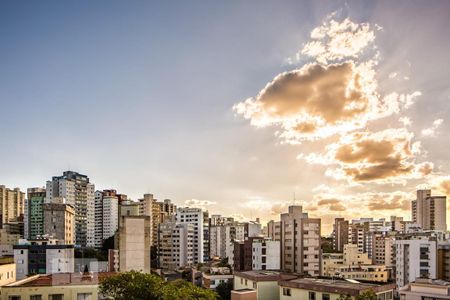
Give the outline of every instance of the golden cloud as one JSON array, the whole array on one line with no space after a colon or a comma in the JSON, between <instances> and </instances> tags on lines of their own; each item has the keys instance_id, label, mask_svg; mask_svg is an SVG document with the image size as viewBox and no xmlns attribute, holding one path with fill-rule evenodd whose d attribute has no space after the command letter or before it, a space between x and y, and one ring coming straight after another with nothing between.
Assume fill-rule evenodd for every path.
<instances>
[{"instance_id":1,"label":"golden cloud","mask_svg":"<svg viewBox=\"0 0 450 300\"><path fill-rule=\"evenodd\" d=\"M301 54L307 55L313 57L319 62L325 64L330 61L338 60L349 57L356 58L368 45L374 41L375 35L369 24L365 23L358 24L353 22L347 18L341 22L333 20L325 22L320 26L314 29L311 33L311 37L312 41L308 42L301 51Z\"/></svg>"},{"instance_id":2,"label":"golden cloud","mask_svg":"<svg viewBox=\"0 0 450 300\"><path fill-rule=\"evenodd\" d=\"M318 205L321 206L328 206L328 209L331 211L345 211L346 209L346 208L342 203L340 200L331 198L332 199L322 199L317 202Z\"/></svg>"}]
</instances>

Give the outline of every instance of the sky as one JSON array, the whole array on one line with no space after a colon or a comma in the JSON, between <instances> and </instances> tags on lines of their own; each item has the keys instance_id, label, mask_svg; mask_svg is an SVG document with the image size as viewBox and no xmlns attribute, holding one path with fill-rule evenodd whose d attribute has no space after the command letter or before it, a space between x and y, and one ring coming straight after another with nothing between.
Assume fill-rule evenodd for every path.
<instances>
[{"instance_id":1,"label":"sky","mask_svg":"<svg viewBox=\"0 0 450 300\"><path fill-rule=\"evenodd\" d=\"M291 204L302 205L311 216L322 218L324 234L330 233L333 218L386 217L397 215L410 219L410 204L418 187L432 188L434 194L450 194L450 121L446 118L450 111L450 41L445 34L450 26L450 3L445 1L169 1L158 3L147 1L0 1L0 184L24 189L44 185L47 180L69 169L89 176L98 189L114 188L136 200L147 192L159 199L169 198L179 205L200 206L215 214L231 215L240 220L260 218L265 221L277 218Z\"/></svg>"}]
</instances>

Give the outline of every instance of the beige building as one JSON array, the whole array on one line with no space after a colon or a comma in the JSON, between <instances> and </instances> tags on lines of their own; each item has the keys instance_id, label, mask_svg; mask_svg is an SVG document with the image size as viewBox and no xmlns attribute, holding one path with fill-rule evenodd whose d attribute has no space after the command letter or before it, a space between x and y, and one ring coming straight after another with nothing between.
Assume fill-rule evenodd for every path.
<instances>
[{"instance_id":1,"label":"beige building","mask_svg":"<svg viewBox=\"0 0 450 300\"><path fill-rule=\"evenodd\" d=\"M395 284L370 284L355 282L354 283L343 280L320 279L306 278L300 278L292 280L279 280L279 297L276 299L285 300L299 299L322 300L337 300L342 295L349 295L351 299L356 299L357 296L367 291L372 290L377 295L377 299L392 300L394 295Z\"/></svg>"},{"instance_id":2,"label":"beige building","mask_svg":"<svg viewBox=\"0 0 450 300\"><path fill-rule=\"evenodd\" d=\"M98 287L100 281L116 273L111 272L103 273L90 273L86 274L78 273L66 273L47 275L34 275L6 285L2 287L1 296L1 300L22 300L35 299L64 300L72 299L75 300L93 300L102 299Z\"/></svg>"},{"instance_id":3,"label":"beige building","mask_svg":"<svg viewBox=\"0 0 450 300\"><path fill-rule=\"evenodd\" d=\"M400 300L422 300L426 299L435 300L433 299L439 300L450 299L450 282L440 280L422 279L417 279L416 281L407 285L399 290Z\"/></svg>"},{"instance_id":4,"label":"beige building","mask_svg":"<svg viewBox=\"0 0 450 300\"><path fill-rule=\"evenodd\" d=\"M44 217L44 233L50 236L55 239L59 240L63 244L75 244L75 212L73 207L63 202L58 203L54 203L46 203L43 205Z\"/></svg>"},{"instance_id":5,"label":"beige building","mask_svg":"<svg viewBox=\"0 0 450 300\"><path fill-rule=\"evenodd\" d=\"M446 217L446 196L431 196L431 190L417 190L417 199L412 202L412 218L413 222L418 224L422 229L427 230L438 230L445 231L447 230Z\"/></svg>"},{"instance_id":6,"label":"beige building","mask_svg":"<svg viewBox=\"0 0 450 300\"><path fill-rule=\"evenodd\" d=\"M372 260L368 258L368 253L360 253L356 244L348 244L344 246L344 253L327 253L323 254L322 265L322 275L328 277L333 277L379 282L387 282L390 277L390 271L383 265L372 265Z\"/></svg>"},{"instance_id":7,"label":"beige building","mask_svg":"<svg viewBox=\"0 0 450 300\"><path fill-rule=\"evenodd\" d=\"M151 218L148 216L121 216L121 219L119 223L119 269L123 272L132 270L145 272L146 273L150 273L150 260L151 232Z\"/></svg>"},{"instance_id":8,"label":"beige building","mask_svg":"<svg viewBox=\"0 0 450 300\"><path fill-rule=\"evenodd\" d=\"M24 209L25 193L21 192L19 188L10 189L5 187L4 185L0 185L0 215L2 224L16 221L19 217L24 215Z\"/></svg>"},{"instance_id":9,"label":"beige building","mask_svg":"<svg viewBox=\"0 0 450 300\"><path fill-rule=\"evenodd\" d=\"M281 214L281 269L288 272L293 272L301 274L307 273L312 276L319 276L321 271L321 248L320 244L321 224L321 219L309 218L307 213L304 213L301 206L289 206L288 213Z\"/></svg>"},{"instance_id":10,"label":"beige building","mask_svg":"<svg viewBox=\"0 0 450 300\"><path fill-rule=\"evenodd\" d=\"M13 263L6 263L4 264L0 264L0 287L4 287L3 286L11 283L16 281L16 265Z\"/></svg>"},{"instance_id":11,"label":"beige building","mask_svg":"<svg viewBox=\"0 0 450 300\"><path fill-rule=\"evenodd\" d=\"M20 238L20 234L15 234L9 233L7 229L0 229L0 257L7 256L11 256L14 254L13 247L16 243L17 244Z\"/></svg>"},{"instance_id":12,"label":"beige building","mask_svg":"<svg viewBox=\"0 0 450 300\"><path fill-rule=\"evenodd\" d=\"M438 243L438 274L437 278L442 280L449 281L450 283L450 241L446 241L448 242L442 242Z\"/></svg>"},{"instance_id":13,"label":"beige building","mask_svg":"<svg viewBox=\"0 0 450 300\"><path fill-rule=\"evenodd\" d=\"M241 299L274 300L280 299L278 281L282 279L294 279L298 277L294 275L282 274L278 272L270 271L248 271L244 272L234 272L234 281L233 290L239 292L243 292L243 297L239 298ZM254 293L247 293L251 290L256 291L256 298L248 298ZM297 299L303 299L302 297ZM236 295L234 299L236 299Z\"/></svg>"}]
</instances>

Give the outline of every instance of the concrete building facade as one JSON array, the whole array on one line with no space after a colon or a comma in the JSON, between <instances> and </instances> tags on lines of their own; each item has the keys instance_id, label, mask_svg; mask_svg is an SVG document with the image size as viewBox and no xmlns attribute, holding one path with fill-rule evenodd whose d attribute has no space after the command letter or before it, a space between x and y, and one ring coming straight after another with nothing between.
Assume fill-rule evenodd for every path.
<instances>
[{"instance_id":1,"label":"concrete building facade","mask_svg":"<svg viewBox=\"0 0 450 300\"><path fill-rule=\"evenodd\" d=\"M60 241L60 243L65 244L71 245L75 244L75 212L74 208L70 205L64 203L64 199L60 198L61 202L56 202L54 197L54 203L47 203L43 204L44 220L44 230L45 234L51 236L51 237Z\"/></svg>"},{"instance_id":2,"label":"concrete building facade","mask_svg":"<svg viewBox=\"0 0 450 300\"><path fill-rule=\"evenodd\" d=\"M150 264L151 260L150 257L151 235L151 222L149 216L122 216L119 225L119 271L124 272L134 270L146 273L150 273Z\"/></svg>"},{"instance_id":3,"label":"concrete building facade","mask_svg":"<svg viewBox=\"0 0 450 300\"><path fill-rule=\"evenodd\" d=\"M9 223L16 221L24 215L24 209L25 193L20 191L20 189L18 188L11 189L4 186L5 185L0 185L0 214L1 224Z\"/></svg>"}]
</instances>

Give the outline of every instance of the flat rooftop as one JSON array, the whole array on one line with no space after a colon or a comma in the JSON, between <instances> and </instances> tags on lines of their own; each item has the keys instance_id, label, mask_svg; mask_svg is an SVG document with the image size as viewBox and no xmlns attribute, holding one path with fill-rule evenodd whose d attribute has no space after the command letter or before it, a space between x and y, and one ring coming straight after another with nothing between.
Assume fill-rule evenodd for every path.
<instances>
[{"instance_id":1,"label":"flat rooftop","mask_svg":"<svg viewBox=\"0 0 450 300\"><path fill-rule=\"evenodd\" d=\"M236 272L235 271L234 275L240 277L254 281L258 282L261 281L268 281L289 280L294 279L298 277L297 275L291 274L282 273L278 271L262 270L252 270L254 271Z\"/></svg>"},{"instance_id":2,"label":"flat rooftop","mask_svg":"<svg viewBox=\"0 0 450 300\"><path fill-rule=\"evenodd\" d=\"M116 274L115 272L96 272L94 273L83 274L81 273L61 273L41 275L37 275L26 278L12 283L4 286L1 288L16 287L35 287L50 286L73 285L95 285L99 283L103 279Z\"/></svg>"},{"instance_id":3,"label":"flat rooftop","mask_svg":"<svg viewBox=\"0 0 450 300\"><path fill-rule=\"evenodd\" d=\"M320 292L324 292L342 294L347 294L353 296L358 295L363 292L367 290L371 289L375 292L381 292L395 289L395 283L385 284L377 284L357 282L351 282L344 280L321 279L313 278L299 278L291 280L280 280L279 285L284 287L288 287L302 289L311 290Z\"/></svg>"}]
</instances>

